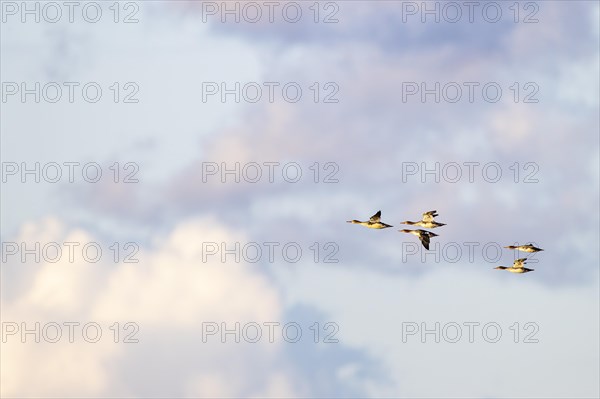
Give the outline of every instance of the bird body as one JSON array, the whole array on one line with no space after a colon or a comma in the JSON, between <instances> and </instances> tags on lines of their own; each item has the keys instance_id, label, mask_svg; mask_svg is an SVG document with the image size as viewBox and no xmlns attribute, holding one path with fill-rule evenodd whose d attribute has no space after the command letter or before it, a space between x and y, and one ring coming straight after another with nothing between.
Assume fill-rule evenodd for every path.
<instances>
[{"instance_id":1,"label":"bird body","mask_svg":"<svg viewBox=\"0 0 600 399\"><path fill-rule=\"evenodd\" d=\"M417 226L425 228L435 228L440 227L445 225L446 224L436 222L434 221L426 221L428 222L422 221L415 222L409 221L405 221L401 224L405 224Z\"/></svg>"},{"instance_id":2,"label":"bird body","mask_svg":"<svg viewBox=\"0 0 600 399\"><path fill-rule=\"evenodd\" d=\"M512 273L521 274L533 271L535 270L523 267L509 267L499 266L494 269L502 270L506 270Z\"/></svg>"},{"instance_id":3,"label":"bird body","mask_svg":"<svg viewBox=\"0 0 600 399\"><path fill-rule=\"evenodd\" d=\"M529 272L534 271L534 269L530 269L523 266L526 264L527 258L519 258L514 261L512 267L498 266L493 269L502 270L506 270L512 273L521 274Z\"/></svg>"},{"instance_id":4,"label":"bird body","mask_svg":"<svg viewBox=\"0 0 600 399\"><path fill-rule=\"evenodd\" d=\"M347 221L347 223L358 224L359 224L366 227L374 229L382 229L392 227L394 226L381 222L380 217L381 219L381 211L378 211L376 214L371 217L369 221L365 221L353 220Z\"/></svg>"},{"instance_id":5,"label":"bird body","mask_svg":"<svg viewBox=\"0 0 600 399\"><path fill-rule=\"evenodd\" d=\"M534 253L539 251L543 251L543 249L539 248L536 247L531 244L526 244L528 245L512 246L507 246L503 247L506 248L520 251L530 253Z\"/></svg>"},{"instance_id":6,"label":"bird body","mask_svg":"<svg viewBox=\"0 0 600 399\"><path fill-rule=\"evenodd\" d=\"M429 211L422 214L422 220L417 222L407 221L402 222L402 224L414 225L425 228L435 228L440 227L446 225L443 223L439 223L434 220L435 217L438 216L437 211Z\"/></svg>"}]
</instances>

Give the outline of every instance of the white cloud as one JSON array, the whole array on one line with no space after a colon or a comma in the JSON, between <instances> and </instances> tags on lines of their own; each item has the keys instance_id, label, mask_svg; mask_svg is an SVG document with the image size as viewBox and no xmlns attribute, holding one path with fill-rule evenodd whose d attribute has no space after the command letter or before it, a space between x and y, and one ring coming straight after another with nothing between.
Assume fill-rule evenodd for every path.
<instances>
[{"instance_id":1,"label":"white cloud","mask_svg":"<svg viewBox=\"0 0 600 399\"><path fill-rule=\"evenodd\" d=\"M66 343L66 336L58 343L33 343L30 335L27 343L21 343L18 335L8 337L8 342L2 345L2 396L117 396L127 392L140 392L138 387L129 385L111 364L132 364L141 370L145 369L143 358L133 356L140 350L150 353L163 351L170 347L170 352L180 354L197 352L201 355L192 367L180 371L189 380L187 393L211 396L243 396L251 390L253 378L263 390L256 393L275 396L293 396L295 377L286 374L285 369L271 375L275 363L284 363L279 342L244 346L223 344L216 337L214 343L202 344L201 339L202 321L234 323L277 321L282 318L279 295L264 276L250 270L248 264L222 263L213 260L203 263L200 249L202 241L231 242L244 239L242 235L223 226L211 218L186 222L178 226L154 248L145 248L136 255L140 263L111 265L107 259L95 264L88 264L82 261L33 264L7 264L3 271L6 276L6 267L23 267L38 269L32 273L32 283L11 300L3 298L2 309L3 321L26 321L29 329L36 320L42 323L74 321L99 323L103 331L103 339L97 344L85 343L77 333L75 343ZM29 242L42 239L59 242L66 240L86 242L94 238L87 232L69 229L55 218L38 223L29 223L18 238ZM124 323L128 321L138 323L140 344L113 344L110 326L115 322ZM174 393L184 394L180 387L170 387ZM236 359L238 366L231 367L226 364ZM253 359L260 347L261 360ZM191 341L184 338L191 334L197 338ZM239 366L244 370L243 377L239 375Z\"/></svg>"}]
</instances>

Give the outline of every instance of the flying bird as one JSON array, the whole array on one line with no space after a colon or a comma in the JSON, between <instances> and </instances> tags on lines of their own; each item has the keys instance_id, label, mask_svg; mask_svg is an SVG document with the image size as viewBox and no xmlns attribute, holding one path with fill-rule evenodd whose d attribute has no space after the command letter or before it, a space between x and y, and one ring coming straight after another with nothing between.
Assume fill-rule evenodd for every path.
<instances>
[{"instance_id":1,"label":"flying bird","mask_svg":"<svg viewBox=\"0 0 600 399\"><path fill-rule=\"evenodd\" d=\"M394 226L387 224L380 221L381 215L381 211L378 211L376 214L371 217L369 221L364 221L353 220L347 221L347 223L358 224L359 224L366 227L374 229L382 229L392 227Z\"/></svg>"},{"instance_id":2,"label":"flying bird","mask_svg":"<svg viewBox=\"0 0 600 399\"><path fill-rule=\"evenodd\" d=\"M500 270L506 270L512 273L514 273L521 274L529 272L534 271L534 269L530 269L523 266L526 264L527 258L521 258L516 260L515 260L512 266L508 267L502 266L498 266L493 269Z\"/></svg>"},{"instance_id":3,"label":"flying bird","mask_svg":"<svg viewBox=\"0 0 600 399\"><path fill-rule=\"evenodd\" d=\"M412 234L418 237L425 248L425 249L429 250L430 239L433 237L438 236L437 234L426 231L421 229L415 230L404 229L398 231L401 232Z\"/></svg>"},{"instance_id":4,"label":"flying bird","mask_svg":"<svg viewBox=\"0 0 600 399\"><path fill-rule=\"evenodd\" d=\"M422 220L417 222L407 221L402 222L402 224L414 225L426 228L433 228L440 227L446 225L443 223L438 223L433 219L438 216L437 211L432 211L426 212L422 214Z\"/></svg>"},{"instance_id":5,"label":"flying bird","mask_svg":"<svg viewBox=\"0 0 600 399\"><path fill-rule=\"evenodd\" d=\"M511 250L516 250L529 253L533 253L541 251L543 251L543 249L535 247L530 243L531 244L516 246L506 246L503 248L513 249Z\"/></svg>"}]
</instances>

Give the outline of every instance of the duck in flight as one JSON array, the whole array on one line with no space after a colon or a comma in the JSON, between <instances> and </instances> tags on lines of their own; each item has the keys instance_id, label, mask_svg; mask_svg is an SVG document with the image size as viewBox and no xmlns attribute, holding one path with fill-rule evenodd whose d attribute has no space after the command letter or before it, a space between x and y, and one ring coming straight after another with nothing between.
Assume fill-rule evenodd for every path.
<instances>
[{"instance_id":1,"label":"duck in flight","mask_svg":"<svg viewBox=\"0 0 600 399\"><path fill-rule=\"evenodd\" d=\"M526 264L527 258L521 258L516 260L515 260L512 266L511 267L499 266L498 266L493 269L502 270L506 270L512 273L515 273L520 274L529 272L534 271L534 269L530 269L523 266Z\"/></svg>"},{"instance_id":2,"label":"duck in flight","mask_svg":"<svg viewBox=\"0 0 600 399\"><path fill-rule=\"evenodd\" d=\"M428 250L429 250L430 239L433 237L438 236L437 234L426 231L421 229L415 230L404 229L398 231L402 232L412 234L418 237L420 240L423 246Z\"/></svg>"},{"instance_id":3,"label":"duck in flight","mask_svg":"<svg viewBox=\"0 0 600 399\"><path fill-rule=\"evenodd\" d=\"M507 246L503 247L506 248L525 252L529 253L533 253L541 251L543 251L543 249L535 247L530 243L531 244L516 246Z\"/></svg>"},{"instance_id":4,"label":"duck in flight","mask_svg":"<svg viewBox=\"0 0 600 399\"><path fill-rule=\"evenodd\" d=\"M438 216L437 211L432 211L426 212L422 214L422 220L417 222L407 221L402 222L402 224L414 225L426 228L433 228L440 227L446 225L443 223L439 223L434 220L435 217Z\"/></svg>"},{"instance_id":5,"label":"duck in flight","mask_svg":"<svg viewBox=\"0 0 600 399\"><path fill-rule=\"evenodd\" d=\"M364 221L353 220L347 221L347 223L358 224L359 224L366 227L374 229L382 229L392 227L394 226L387 224L380 221L381 215L381 211L378 211L376 214L371 217L369 221Z\"/></svg>"}]
</instances>

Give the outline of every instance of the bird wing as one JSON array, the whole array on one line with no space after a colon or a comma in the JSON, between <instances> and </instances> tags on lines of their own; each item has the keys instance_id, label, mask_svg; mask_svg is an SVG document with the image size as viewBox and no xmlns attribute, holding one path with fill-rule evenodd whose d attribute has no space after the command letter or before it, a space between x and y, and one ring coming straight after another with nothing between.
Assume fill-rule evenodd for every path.
<instances>
[{"instance_id":1,"label":"bird wing","mask_svg":"<svg viewBox=\"0 0 600 399\"><path fill-rule=\"evenodd\" d=\"M379 222L381 217L381 211L378 211L377 213L373 215L370 219L370 222L375 223Z\"/></svg>"},{"instance_id":2,"label":"bird wing","mask_svg":"<svg viewBox=\"0 0 600 399\"><path fill-rule=\"evenodd\" d=\"M425 222L430 222L434 221L434 217L438 216L437 211L433 210L434 211L431 211L423 213L422 221Z\"/></svg>"},{"instance_id":3,"label":"bird wing","mask_svg":"<svg viewBox=\"0 0 600 399\"><path fill-rule=\"evenodd\" d=\"M513 267L518 268L523 267L527 260L527 258L518 258L520 259L516 259L513 264Z\"/></svg>"},{"instance_id":4,"label":"bird wing","mask_svg":"<svg viewBox=\"0 0 600 399\"><path fill-rule=\"evenodd\" d=\"M425 235L421 235L419 238L422 244L425 248L425 249L429 250L430 238L429 236Z\"/></svg>"}]
</instances>

